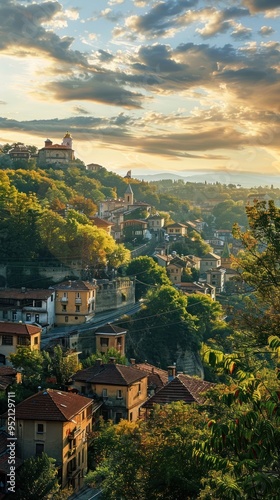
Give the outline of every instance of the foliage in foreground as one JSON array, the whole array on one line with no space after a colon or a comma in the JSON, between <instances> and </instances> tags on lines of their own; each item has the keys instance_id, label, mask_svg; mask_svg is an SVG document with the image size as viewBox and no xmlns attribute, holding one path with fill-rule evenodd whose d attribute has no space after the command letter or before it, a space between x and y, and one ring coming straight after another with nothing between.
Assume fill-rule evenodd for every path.
<instances>
[{"instance_id":1,"label":"foliage in foreground","mask_svg":"<svg viewBox=\"0 0 280 500\"><path fill-rule=\"evenodd\" d=\"M129 422L124 420L117 425L110 423L104 424L93 440L95 453L96 470L89 473L86 480L88 484L92 484L102 488L103 498L107 500L113 500L120 499L129 500L133 498L137 500L154 499L175 500L185 500L197 497L201 484L201 480L206 471L205 466L194 462L192 454L195 440L205 438L209 432L206 423L206 415L193 406L188 406L181 402L170 404L163 408L156 406L148 421Z\"/></svg>"}]
</instances>

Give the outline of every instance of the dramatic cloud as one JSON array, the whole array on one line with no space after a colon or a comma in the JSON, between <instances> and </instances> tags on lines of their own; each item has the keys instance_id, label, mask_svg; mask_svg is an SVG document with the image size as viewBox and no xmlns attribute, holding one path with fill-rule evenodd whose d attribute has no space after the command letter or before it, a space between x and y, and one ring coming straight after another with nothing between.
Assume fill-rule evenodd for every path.
<instances>
[{"instance_id":1,"label":"dramatic cloud","mask_svg":"<svg viewBox=\"0 0 280 500\"><path fill-rule=\"evenodd\" d=\"M95 75L86 75L82 78L74 77L62 81L52 82L46 86L46 89L51 90L57 100L67 101L78 100L86 100L117 106L121 106L125 108L140 108L143 97L140 93L133 92L125 89L116 79L109 74L97 74Z\"/></svg>"},{"instance_id":2,"label":"dramatic cloud","mask_svg":"<svg viewBox=\"0 0 280 500\"><path fill-rule=\"evenodd\" d=\"M49 23L62 9L61 5L55 1L47 1L39 4L33 3L26 7L11 0L3 0L0 4L0 51L10 52L14 54L19 53L23 56L27 56L37 52L46 53L53 58L64 62L72 63L87 64L86 57L80 52L69 49L74 41L73 37L66 36L61 38L53 32L47 30L43 27L44 23Z\"/></svg>"},{"instance_id":3,"label":"dramatic cloud","mask_svg":"<svg viewBox=\"0 0 280 500\"><path fill-rule=\"evenodd\" d=\"M279 8L279 0L243 0L244 5L249 8L251 12L267 11Z\"/></svg>"}]
</instances>

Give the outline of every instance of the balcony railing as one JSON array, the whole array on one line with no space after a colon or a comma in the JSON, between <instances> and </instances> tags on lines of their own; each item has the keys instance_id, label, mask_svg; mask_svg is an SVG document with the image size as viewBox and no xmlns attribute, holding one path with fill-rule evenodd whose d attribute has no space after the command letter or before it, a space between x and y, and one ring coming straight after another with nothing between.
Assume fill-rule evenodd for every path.
<instances>
[{"instance_id":1,"label":"balcony railing","mask_svg":"<svg viewBox=\"0 0 280 500\"><path fill-rule=\"evenodd\" d=\"M82 299L80 298L75 298L75 304L81 304L82 303Z\"/></svg>"},{"instance_id":2,"label":"balcony railing","mask_svg":"<svg viewBox=\"0 0 280 500\"><path fill-rule=\"evenodd\" d=\"M74 439L78 436L81 431L81 427L76 427L78 428L73 429L69 434L68 436L70 440Z\"/></svg>"},{"instance_id":3,"label":"balcony railing","mask_svg":"<svg viewBox=\"0 0 280 500\"><path fill-rule=\"evenodd\" d=\"M67 303L68 301L68 297L62 297L61 300L62 303Z\"/></svg>"}]
</instances>

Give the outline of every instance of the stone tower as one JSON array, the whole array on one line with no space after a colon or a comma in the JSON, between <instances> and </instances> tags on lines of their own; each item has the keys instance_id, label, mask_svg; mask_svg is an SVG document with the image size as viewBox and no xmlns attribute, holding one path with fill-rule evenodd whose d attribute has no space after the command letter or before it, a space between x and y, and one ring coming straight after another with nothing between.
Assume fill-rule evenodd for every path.
<instances>
[{"instance_id":1,"label":"stone tower","mask_svg":"<svg viewBox=\"0 0 280 500\"><path fill-rule=\"evenodd\" d=\"M134 203L134 194L130 184L128 184L127 188L124 194L124 198L126 206L127 205L133 205Z\"/></svg>"},{"instance_id":2,"label":"stone tower","mask_svg":"<svg viewBox=\"0 0 280 500\"><path fill-rule=\"evenodd\" d=\"M72 148L72 139L71 134L67 131L63 139L62 144L64 146L66 146L70 148L71 150Z\"/></svg>"}]
</instances>

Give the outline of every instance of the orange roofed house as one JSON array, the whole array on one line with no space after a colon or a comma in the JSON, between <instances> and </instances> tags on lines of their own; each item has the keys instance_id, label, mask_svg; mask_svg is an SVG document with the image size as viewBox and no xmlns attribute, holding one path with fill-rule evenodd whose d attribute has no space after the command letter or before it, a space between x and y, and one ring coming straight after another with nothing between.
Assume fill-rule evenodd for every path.
<instances>
[{"instance_id":1,"label":"orange roofed house","mask_svg":"<svg viewBox=\"0 0 280 500\"><path fill-rule=\"evenodd\" d=\"M0 364L10 364L8 357L12 354L16 353L18 346L30 346L31 350L40 350L41 333L42 329L40 326L37 326L23 323L5 322L0 322Z\"/></svg>"},{"instance_id":2,"label":"orange roofed house","mask_svg":"<svg viewBox=\"0 0 280 500\"><path fill-rule=\"evenodd\" d=\"M117 424L121 419L127 419L134 422L139 416L139 411L141 406L147 398L147 373L132 366L128 366L116 364L114 358L111 358L111 362L106 364L102 364L101 360L97 360L93 366L79 371L72 377L72 386L80 392L94 398L97 401L103 401L102 410L104 420L111 419Z\"/></svg>"},{"instance_id":3,"label":"orange roofed house","mask_svg":"<svg viewBox=\"0 0 280 500\"><path fill-rule=\"evenodd\" d=\"M62 489L71 486L77 491L83 484L83 478L87 470L87 435L92 429L92 412L93 404L91 399L69 392L47 389L37 393L18 404L15 409L17 446L16 452L20 459L25 460L31 457L39 456L44 452L50 457L55 458ZM6 419L8 414L4 414L1 418Z\"/></svg>"}]
</instances>

